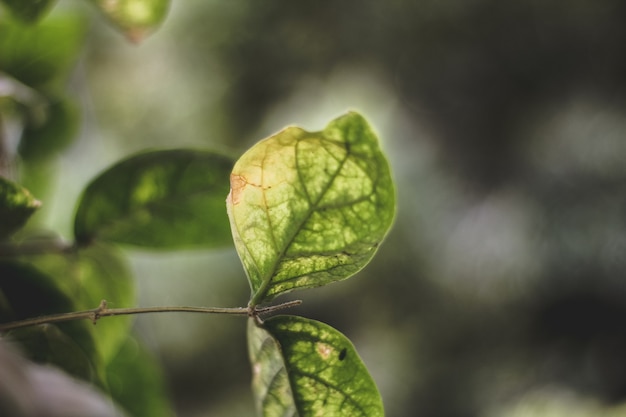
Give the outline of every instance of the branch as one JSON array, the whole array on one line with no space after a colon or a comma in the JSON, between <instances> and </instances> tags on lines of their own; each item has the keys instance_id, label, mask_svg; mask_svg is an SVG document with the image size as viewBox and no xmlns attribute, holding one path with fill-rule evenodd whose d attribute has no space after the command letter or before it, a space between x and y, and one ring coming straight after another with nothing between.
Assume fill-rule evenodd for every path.
<instances>
[{"instance_id":1,"label":"branch","mask_svg":"<svg viewBox=\"0 0 626 417\"><path fill-rule=\"evenodd\" d=\"M293 307L301 304L302 300L295 300L276 305L258 308L242 307L229 308L213 307L193 307L177 306L155 307L117 308L112 309L108 308L106 300L102 300L99 306L94 309L82 311L50 315L0 324L0 332L36 325L55 323L74 320L85 319L89 319L95 324L100 318L109 316L130 315L150 313L175 312L188 312L195 313L239 315L251 317L258 319L259 315L270 313L280 310Z\"/></svg>"}]
</instances>

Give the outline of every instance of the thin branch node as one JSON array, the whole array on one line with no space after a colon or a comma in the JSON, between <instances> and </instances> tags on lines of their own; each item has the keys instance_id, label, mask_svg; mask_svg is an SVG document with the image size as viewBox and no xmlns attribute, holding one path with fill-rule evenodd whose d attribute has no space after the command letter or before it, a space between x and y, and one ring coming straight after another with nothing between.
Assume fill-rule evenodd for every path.
<instances>
[{"instance_id":1,"label":"thin branch node","mask_svg":"<svg viewBox=\"0 0 626 417\"><path fill-rule=\"evenodd\" d=\"M96 325L97 321L98 320L102 317L102 313L106 311L107 309L107 301L103 299L100 303L98 307L91 312L90 318L93 324Z\"/></svg>"}]
</instances>

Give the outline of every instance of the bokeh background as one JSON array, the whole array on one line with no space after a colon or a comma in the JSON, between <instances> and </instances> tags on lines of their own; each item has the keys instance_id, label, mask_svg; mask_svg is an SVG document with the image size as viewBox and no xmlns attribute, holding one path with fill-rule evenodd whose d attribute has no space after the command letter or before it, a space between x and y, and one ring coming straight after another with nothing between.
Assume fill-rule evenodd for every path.
<instances>
[{"instance_id":1,"label":"bokeh background","mask_svg":"<svg viewBox=\"0 0 626 417\"><path fill-rule=\"evenodd\" d=\"M292 123L314 131L351 108L363 113L379 134L397 181L398 207L396 224L371 264L351 280L292 295L305 301L293 312L332 324L352 339L379 386L389 417L626 416L626 2L619 0L430 0L258 1L174 0L163 27L136 46L104 23L89 5L63 0L52 14L77 13L89 22L86 43L68 89L81 106L82 120L78 141L58 158L54 186L37 221L70 237L74 204L89 179L122 157L144 149L180 147L210 148L238 155L260 139ZM234 317L171 314L136 318L135 330L163 365L173 404L181 417L253 415L244 320ZM170 252L127 251L138 284L140 305L244 306L250 292L234 248L217 251Z\"/></svg>"}]
</instances>

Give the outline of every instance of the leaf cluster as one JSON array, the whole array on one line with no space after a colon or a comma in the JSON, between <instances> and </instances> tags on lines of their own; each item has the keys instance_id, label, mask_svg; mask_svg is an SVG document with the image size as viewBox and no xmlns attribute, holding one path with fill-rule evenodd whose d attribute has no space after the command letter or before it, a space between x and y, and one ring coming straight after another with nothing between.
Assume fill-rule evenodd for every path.
<instances>
[{"instance_id":1,"label":"leaf cluster","mask_svg":"<svg viewBox=\"0 0 626 417\"><path fill-rule=\"evenodd\" d=\"M229 246L233 240L250 285L248 340L254 398L260 416L383 416L382 400L374 382L350 341L335 328L314 320L287 315L261 319L264 304L287 292L321 286L351 277L369 262L392 225L395 211L395 192L389 166L372 129L361 115L350 112L330 122L322 131L310 132L291 126L257 143L237 160L208 150L173 149L142 152L119 161L91 180L84 190L74 213L74 235L69 243L50 233L33 233L27 222L42 203L33 196L45 191L45 181L36 181L44 166L73 141L79 118L75 103L65 95L63 86L80 49L84 28L80 19L49 19L30 27L10 21L0 22L0 76L12 86L12 93L0 99L0 118L17 120L22 126L16 155L1 155L24 165L25 180L12 181L9 169L0 173L0 324L38 316L94 308L102 299L113 300L118 308L136 304L134 282L120 248L137 247L152 250L211 249ZM85 321L41 325L8 331L2 336L17 342L30 361L58 366L74 379L84 381L111 398L130 415L168 416L172 413L165 396L162 376L144 347L131 336L131 321L127 316L101 321L96 327ZM125 0L114 2L94 0L94 4L132 40L137 40L161 21L167 9L167 0ZM1 0L15 17L30 24L40 19L55 2ZM129 396L127 386L142 386L142 396Z\"/></svg>"}]
</instances>

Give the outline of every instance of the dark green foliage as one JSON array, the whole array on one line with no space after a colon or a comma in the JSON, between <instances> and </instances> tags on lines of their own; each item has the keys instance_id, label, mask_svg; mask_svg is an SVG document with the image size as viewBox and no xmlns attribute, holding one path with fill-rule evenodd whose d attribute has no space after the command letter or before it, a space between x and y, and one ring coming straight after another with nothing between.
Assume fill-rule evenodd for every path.
<instances>
[{"instance_id":1,"label":"dark green foliage","mask_svg":"<svg viewBox=\"0 0 626 417\"><path fill-rule=\"evenodd\" d=\"M28 357L38 362L54 364L79 377L98 384L103 383L101 363L92 334L92 329L87 322L69 322L56 325L46 324L31 328L13 330L6 336L20 343ZM73 311L76 307L74 300L64 293L50 276L26 262L0 260L0 322L6 322L49 314Z\"/></svg>"},{"instance_id":2,"label":"dark green foliage","mask_svg":"<svg viewBox=\"0 0 626 417\"><path fill-rule=\"evenodd\" d=\"M56 0L2 0L1 2L5 5L16 18L27 23L34 23L46 14L49 9L53 6Z\"/></svg>"},{"instance_id":3,"label":"dark green foliage","mask_svg":"<svg viewBox=\"0 0 626 417\"><path fill-rule=\"evenodd\" d=\"M224 197L228 192L229 175L233 162L230 158L209 152L188 150L168 150L140 154L120 162L99 176L86 188L77 210L74 229L77 242L82 245L98 240L161 249L200 247L218 247L230 244L231 238L224 206Z\"/></svg>"},{"instance_id":4,"label":"dark green foliage","mask_svg":"<svg viewBox=\"0 0 626 417\"><path fill-rule=\"evenodd\" d=\"M31 115L22 134L19 147L19 154L29 163L39 163L56 155L70 145L75 138L79 125L80 114L76 103L65 97L51 97L41 104L41 114Z\"/></svg>"},{"instance_id":5,"label":"dark green foliage","mask_svg":"<svg viewBox=\"0 0 626 417\"><path fill-rule=\"evenodd\" d=\"M169 417L174 416L165 388L165 380L158 363L147 349L131 337L126 337L118 352L107 365L108 387L113 398L132 416Z\"/></svg>"},{"instance_id":6,"label":"dark green foliage","mask_svg":"<svg viewBox=\"0 0 626 417\"><path fill-rule=\"evenodd\" d=\"M0 239L6 238L23 226L29 218L39 207L42 204L32 196L29 191L22 187L1 177L0 178Z\"/></svg>"},{"instance_id":7,"label":"dark green foliage","mask_svg":"<svg viewBox=\"0 0 626 417\"><path fill-rule=\"evenodd\" d=\"M64 16L43 20L40 24L33 26L25 26L6 20L0 21L0 70L11 76L26 85L39 88L44 87L49 90L61 88L76 60L85 35L85 22L78 17Z\"/></svg>"}]
</instances>

